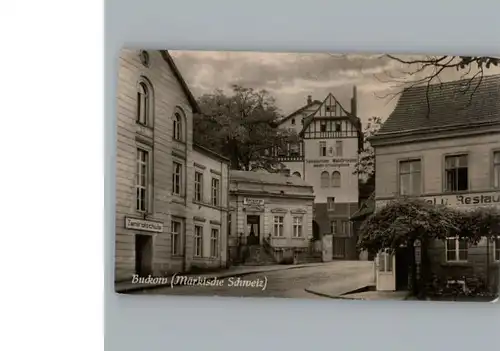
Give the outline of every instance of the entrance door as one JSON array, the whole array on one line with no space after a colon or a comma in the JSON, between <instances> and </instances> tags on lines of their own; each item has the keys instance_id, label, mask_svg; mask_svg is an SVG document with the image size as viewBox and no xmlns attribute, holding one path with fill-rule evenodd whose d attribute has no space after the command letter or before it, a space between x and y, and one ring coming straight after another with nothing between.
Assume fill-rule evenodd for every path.
<instances>
[{"instance_id":1,"label":"entrance door","mask_svg":"<svg viewBox=\"0 0 500 351\"><path fill-rule=\"evenodd\" d=\"M396 251L395 259L396 275L395 273L396 279L396 290L408 290L409 271L410 253L411 248L406 247L402 247Z\"/></svg>"},{"instance_id":2,"label":"entrance door","mask_svg":"<svg viewBox=\"0 0 500 351\"><path fill-rule=\"evenodd\" d=\"M247 215L247 244L250 245L259 245L260 243L260 216L258 215Z\"/></svg>"},{"instance_id":3,"label":"entrance door","mask_svg":"<svg viewBox=\"0 0 500 351\"><path fill-rule=\"evenodd\" d=\"M376 291L396 291L395 261L395 255L385 251L384 251L377 254L376 265Z\"/></svg>"},{"instance_id":4,"label":"entrance door","mask_svg":"<svg viewBox=\"0 0 500 351\"><path fill-rule=\"evenodd\" d=\"M152 241L152 236L148 235L135 234L135 270L138 275L142 277L149 276L147 275L152 274L152 252L153 248Z\"/></svg>"}]
</instances>

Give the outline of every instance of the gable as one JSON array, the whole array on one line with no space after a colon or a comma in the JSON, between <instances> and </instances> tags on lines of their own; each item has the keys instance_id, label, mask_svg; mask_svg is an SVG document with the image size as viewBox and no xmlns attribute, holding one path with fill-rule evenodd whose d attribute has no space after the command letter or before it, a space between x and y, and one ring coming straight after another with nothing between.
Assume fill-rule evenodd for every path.
<instances>
[{"instance_id":1,"label":"gable","mask_svg":"<svg viewBox=\"0 0 500 351\"><path fill-rule=\"evenodd\" d=\"M361 130L361 124L359 118L353 115L345 109L330 92L323 102L319 106L314 113L309 116L304 122L303 128L300 134L303 138L305 132L309 130L314 120L328 120L331 122L344 120L348 120L352 126L353 129L360 132Z\"/></svg>"},{"instance_id":2,"label":"gable","mask_svg":"<svg viewBox=\"0 0 500 351\"><path fill-rule=\"evenodd\" d=\"M310 103L305 105L297 110L293 112L278 122L278 125L281 125L293 118L295 117L296 118L301 116L306 117L310 115L310 114L318 108L318 106L322 104L322 102L318 100L315 100Z\"/></svg>"},{"instance_id":3,"label":"gable","mask_svg":"<svg viewBox=\"0 0 500 351\"><path fill-rule=\"evenodd\" d=\"M190 90L186 82L183 78L173 59L167 50L160 50L162 58L166 61L180 85L182 90L184 93L192 108L194 113L201 113L201 110L194 96Z\"/></svg>"}]
</instances>

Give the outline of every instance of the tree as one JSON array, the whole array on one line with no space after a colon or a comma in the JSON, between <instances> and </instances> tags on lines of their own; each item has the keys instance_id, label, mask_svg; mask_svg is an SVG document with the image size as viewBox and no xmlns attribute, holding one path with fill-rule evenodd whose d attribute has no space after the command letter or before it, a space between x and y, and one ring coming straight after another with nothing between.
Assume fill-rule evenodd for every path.
<instances>
[{"instance_id":1,"label":"tree","mask_svg":"<svg viewBox=\"0 0 500 351\"><path fill-rule=\"evenodd\" d=\"M454 236L459 230L454 221L458 218L454 210L443 206L436 206L417 199L402 198L390 203L378 210L362 223L358 236L358 249L367 251L372 254L376 254L383 250L393 253L401 247L410 248L409 264L411 269L411 287L413 294L425 297L426 291L425 287L430 278L430 263L428 259L427 250L429 241L433 239L445 240L448 236ZM417 241L421 244L421 263L420 278L417 282L417 267L414 248Z\"/></svg>"},{"instance_id":2,"label":"tree","mask_svg":"<svg viewBox=\"0 0 500 351\"><path fill-rule=\"evenodd\" d=\"M380 117L370 117L363 133L364 144L362 149L358 151L358 160L355 165L355 169L354 174L359 175L361 179L359 188L360 190L360 199L364 199L368 198L375 188L375 158L374 151L368 139L373 136L380 128L382 124L382 121Z\"/></svg>"},{"instance_id":3,"label":"tree","mask_svg":"<svg viewBox=\"0 0 500 351\"><path fill-rule=\"evenodd\" d=\"M445 71L454 70L461 72L461 77L467 84L461 89L464 94L470 93L469 99L470 101L482 82L485 71L493 67L500 66L500 58L487 56L451 56L447 55L437 56L427 56L423 58L415 58L407 59L391 55L384 55L390 59L396 61L404 65L408 69L403 71L403 77L397 77L390 75L391 80L402 82L405 87L409 88L422 85L426 86L426 95L429 106L429 94L431 87L434 83L441 83L441 76ZM401 93L399 90L393 97Z\"/></svg>"},{"instance_id":4,"label":"tree","mask_svg":"<svg viewBox=\"0 0 500 351\"><path fill-rule=\"evenodd\" d=\"M378 210L362 223L359 233L358 242L358 248L376 254L383 250L394 252L402 246L411 248L410 253L410 261L413 293L423 298L428 294L427 287L432 275L428 253L429 244L433 240L445 240L449 237L457 237L465 240L471 245L477 245L482 238L486 238L488 244L492 241L497 239L500 231L500 210L495 208L478 208L471 211L430 204L418 199L402 198L391 202ZM416 264L414 247L416 242L420 242L421 254L421 261L420 280L416 281ZM485 277L489 278L489 266Z\"/></svg>"},{"instance_id":5,"label":"tree","mask_svg":"<svg viewBox=\"0 0 500 351\"><path fill-rule=\"evenodd\" d=\"M203 114L194 115L194 140L201 144L222 154L231 160L231 168L239 170L249 170L261 168L271 171L277 170L281 164L268 152L273 148L286 148L287 144L298 141L296 133L276 127L276 123L281 116L272 96L265 90L256 91L255 89L232 85L232 95L228 96L222 90L217 90L212 94L206 94L201 96L198 101Z\"/></svg>"},{"instance_id":6,"label":"tree","mask_svg":"<svg viewBox=\"0 0 500 351\"><path fill-rule=\"evenodd\" d=\"M363 133L364 143L363 148L358 151L359 157L357 162L355 165L355 169L354 173L364 177L364 178L368 178L374 175L375 170L375 166L374 151L369 141L369 138L376 134L382 125L382 121L380 117L372 117L368 119L368 122Z\"/></svg>"}]
</instances>

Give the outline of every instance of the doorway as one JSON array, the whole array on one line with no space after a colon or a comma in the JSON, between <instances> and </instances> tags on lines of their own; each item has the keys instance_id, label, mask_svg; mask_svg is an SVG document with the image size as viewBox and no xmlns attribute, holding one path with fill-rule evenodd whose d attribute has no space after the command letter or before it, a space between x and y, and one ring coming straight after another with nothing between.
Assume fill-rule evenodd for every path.
<instances>
[{"instance_id":1,"label":"doorway","mask_svg":"<svg viewBox=\"0 0 500 351\"><path fill-rule=\"evenodd\" d=\"M314 219L312 224L313 234L313 239L315 240L319 240L320 238L320 228L318 224Z\"/></svg>"},{"instance_id":2,"label":"doorway","mask_svg":"<svg viewBox=\"0 0 500 351\"><path fill-rule=\"evenodd\" d=\"M410 269L409 271L410 255L410 248L406 247L402 247L397 250L395 255L396 259L395 266L396 264L396 290L408 290L409 284L408 285L409 279L409 275Z\"/></svg>"},{"instance_id":3,"label":"doorway","mask_svg":"<svg viewBox=\"0 0 500 351\"><path fill-rule=\"evenodd\" d=\"M247 215L247 244L250 245L259 245L260 243L260 215Z\"/></svg>"},{"instance_id":4,"label":"doorway","mask_svg":"<svg viewBox=\"0 0 500 351\"><path fill-rule=\"evenodd\" d=\"M147 235L135 234L135 271L140 277L144 277L152 274L152 250L153 252L152 235Z\"/></svg>"}]
</instances>

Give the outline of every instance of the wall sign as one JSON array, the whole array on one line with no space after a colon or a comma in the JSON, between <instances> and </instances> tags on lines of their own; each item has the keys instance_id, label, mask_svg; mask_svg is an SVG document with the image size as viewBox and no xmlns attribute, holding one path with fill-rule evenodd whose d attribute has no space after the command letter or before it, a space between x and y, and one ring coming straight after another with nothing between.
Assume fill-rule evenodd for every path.
<instances>
[{"instance_id":1,"label":"wall sign","mask_svg":"<svg viewBox=\"0 0 500 351\"><path fill-rule=\"evenodd\" d=\"M128 229L141 230L143 231L156 232L158 233L163 232L163 223L161 222L152 221L139 219L135 218L126 217L125 220L125 228Z\"/></svg>"},{"instance_id":2,"label":"wall sign","mask_svg":"<svg viewBox=\"0 0 500 351\"><path fill-rule=\"evenodd\" d=\"M313 165L313 167L347 167L351 165L355 164L359 161L358 160L357 158L334 158L330 159L307 160L306 163L314 164Z\"/></svg>"},{"instance_id":3,"label":"wall sign","mask_svg":"<svg viewBox=\"0 0 500 351\"><path fill-rule=\"evenodd\" d=\"M260 199L244 198L243 200L243 204L249 206L264 206L264 199Z\"/></svg>"},{"instance_id":4,"label":"wall sign","mask_svg":"<svg viewBox=\"0 0 500 351\"><path fill-rule=\"evenodd\" d=\"M500 190L495 192L490 192L470 194L456 195L449 195L427 196L420 197L420 198L430 204L451 206L452 207L475 207L496 206L500 207ZM377 207L383 206L392 200L377 200Z\"/></svg>"}]
</instances>

